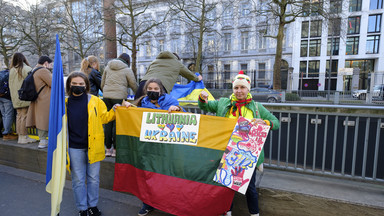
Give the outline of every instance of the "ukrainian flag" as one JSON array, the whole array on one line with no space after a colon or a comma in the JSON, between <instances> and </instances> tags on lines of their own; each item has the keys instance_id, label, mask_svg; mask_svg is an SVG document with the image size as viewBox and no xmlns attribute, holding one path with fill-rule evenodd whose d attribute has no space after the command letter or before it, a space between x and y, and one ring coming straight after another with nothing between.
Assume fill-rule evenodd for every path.
<instances>
[{"instance_id":1,"label":"ukrainian flag","mask_svg":"<svg viewBox=\"0 0 384 216\"><path fill-rule=\"evenodd\" d=\"M65 95L64 91L63 68L62 64L59 39L58 35L56 35L56 47L53 71L51 90L49 121L48 146L46 178L46 191L51 194L51 216L56 216L60 211L60 206L62 199L63 191L65 183L66 169L66 158L67 136L67 127L65 109Z\"/></svg>"},{"instance_id":2,"label":"ukrainian flag","mask_svg":"<svg viewBox=\"0 0 384 216\"><path fill-rule=\"evenodd\" d=\"M185 85L177 84L174 85L170 94L172 96L180 101L197 101L199 96L202 91L203 91L207 92L209 96L207 100L215 100L211 93L205 88L203 81L197 81L199 82L192 81L191 82ZM190 102L183 102L179 105L184 106L189 104L193 105L197 105L197 102L196 103ZM200 74L196 73L197 77Z\"/></svg>"}]
</instances>

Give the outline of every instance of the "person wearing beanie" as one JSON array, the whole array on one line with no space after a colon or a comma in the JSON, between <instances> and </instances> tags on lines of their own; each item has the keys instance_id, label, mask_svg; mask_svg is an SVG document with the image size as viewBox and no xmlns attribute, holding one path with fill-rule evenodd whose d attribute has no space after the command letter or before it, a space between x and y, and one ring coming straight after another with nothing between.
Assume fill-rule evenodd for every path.
<instances>
[{"instance_id":1,"label":"person wearing beanie","mask_svg":"<svg viewBox=\"0 0 384 216\"><path fill-rule=\"evenodd\" d=\"M262 124L269 125L273 131L279 129L279 120L261 104L252 100L252 96L250 93L251 83L251 79L241 71L234 77L232 86L233 92L229 98L221 98L215 101L208 101L208 93L203 90L199 96L198 101L199 108L208 112L214 113L218 116L237 119L241 116L258 124ZM255 183L256 183L256 169L255 169L246 192L246 197L249 211L252 216L259 216L258 194ZM262 164L264 160L264 151L262 150L258 159L256 167L260 170L262 170ZM232 215L232 211L233 203L232 205L226 215Z\"/></svg>"}]
</instances>

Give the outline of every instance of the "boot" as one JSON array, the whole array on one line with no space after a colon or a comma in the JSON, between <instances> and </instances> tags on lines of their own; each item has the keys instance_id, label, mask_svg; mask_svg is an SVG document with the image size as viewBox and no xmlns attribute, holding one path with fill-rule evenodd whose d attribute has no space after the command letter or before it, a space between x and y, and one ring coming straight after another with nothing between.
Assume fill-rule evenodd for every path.
<instances>
[{"instance_id":1,"label":"boot","mask_svg":"<svg viewBox=\"0 0 384 216\"><path fill-rule=\"evenodd\" d=\"M9 134L3 135L3 140L14 140L18 139L18 136L10 133Z\"/></svg>"}]
</instances>

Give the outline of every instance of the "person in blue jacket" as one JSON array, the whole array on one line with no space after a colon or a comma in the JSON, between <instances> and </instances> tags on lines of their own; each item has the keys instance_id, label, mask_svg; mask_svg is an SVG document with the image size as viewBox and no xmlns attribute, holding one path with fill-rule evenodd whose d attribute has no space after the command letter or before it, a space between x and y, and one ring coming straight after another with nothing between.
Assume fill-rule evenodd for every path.
<instances>
[{"instance_id":1,"label":"person in blue jacket","mask_svg":"<svg viewBox=\"0 0 384 216\"><path fill-rule=\"evenodd\" d=\"M143 89L144 95L139 98L135 101L131 103L126 101L123 102L122 105L127 107L132 106L147 108L164 110L168 110L168 112L177 111L184 111L183 107L180 107L177 99L170 95L165 93L166 91L161 81L155 78L150 78L146 83ZM145 203L144 203L138 214L140 216L144 216L154 209L153 207Z\"/></svg>"}]
</instances>

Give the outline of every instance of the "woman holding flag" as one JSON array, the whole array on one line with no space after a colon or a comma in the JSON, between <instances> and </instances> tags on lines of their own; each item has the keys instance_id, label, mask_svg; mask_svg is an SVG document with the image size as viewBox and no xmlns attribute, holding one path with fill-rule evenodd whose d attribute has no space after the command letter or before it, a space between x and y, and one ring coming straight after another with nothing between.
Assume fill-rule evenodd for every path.
<instances>
[{"instance_id":1,"label":"woman holding flag","mask_svg":"<svg viewBox=\"0 0 384 216\"><path fill-rule=\"evenodd\" d=\"M165 93L165 89L161 81L155 78L150 78L145 84L144 89L143 87L144 96L142 96L132 104L128 102L124 101L122 105L128 107L132 106L136 106L146 108L168 110L169 113L173 111L184 111L184 109L179 106L179 101L170 95ZM144 203L138 214L140 216L146 216L149 212L154 210L153 207L145 203Z\"/></svg>"},{"instance_id":2,"label":"woman holding flag","mask_svg":"<svg viewBox=\"0 0 384 216\"><path fill-rule=\"evenodd\" d=\"M261 104L252 100L252 96L250 92L251 81L249 77L243 74L243 70L233 79L233 94L228 98L221 98L215 101L208 101L208 93L204 91L201 92L198 99L198 104L200 109L217 114L215 115L230 118L238 118L242 116L247 119L251 120L255 123L269 125L273 131L279 128L279 120ZM246 193L248 208L251 216L259 216L258 193L256 189L256 168L251 178L251 180ZM261 151L256 167L260 170L262 170L262 164L264 160L264 150ZM232 215L232 205L231 208L227 213L227 215Z\"/></svg>"},{"instance_id":3,"label":"woman holding flag","mask_svg":"<svg viewBox=\"0 0 384 216\"><path fill-rule=\"evenodd\" d=\"M68 128L69 146L68 150L70 161L72 184L76 205L79 211L79 216L100 216L101 212L97 207L99 195L99 179L100 163L105 157L103 125L115 119L114 109L108 111L106 106L102 100L95 96L88 93L90 89L90 84L86 74L79 72L73 72L68 77L66 84L66 91L69 96L66 100L66 105L68 124Z\"/></svg>"}]
</instances>

